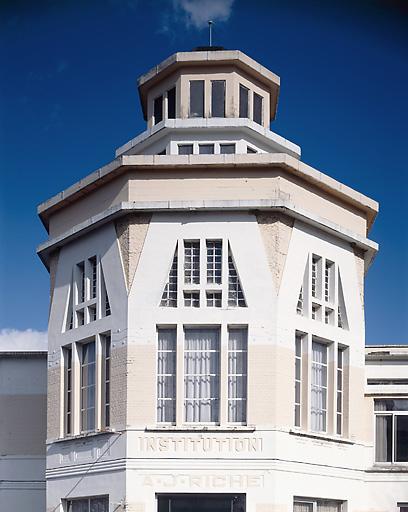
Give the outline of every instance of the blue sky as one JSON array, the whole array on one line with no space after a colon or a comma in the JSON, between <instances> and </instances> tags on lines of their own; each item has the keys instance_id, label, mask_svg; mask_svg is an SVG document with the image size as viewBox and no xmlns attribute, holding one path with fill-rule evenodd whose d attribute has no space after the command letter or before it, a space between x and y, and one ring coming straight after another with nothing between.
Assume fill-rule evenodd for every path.
<instances>
[{"instance_id":1,"label":"blue sky","mask_svg":"<svg viewBox=\"0 0 408 512\"><path fill-rule=\"evenodd\" d=\"M380 213L369 237L380 243L380 252L366 278L366 339L368 343L408 343L408 246L406 204L408 200L408 183L406 161L408 105L407 100L408 11L403 2L386 1L298 2L231 0L130 0L68 1L60 0L31 2L14 0L0 3L0 53L2 76L0 87L0 155L1 180L0 213L0 329L44 331L47 325L48 305L48 274L35 254L35 247L46 238L46 233L36 215L36 205L114 158L115 149L145 129L135 84L137 77L174 52L185 50L207 43L206 21L210 16L215 21L213 42L229 49L240 49L282 77L277 119L270 128L302 147L302 160L380 202Z\"/></svg>"}]
</instances>

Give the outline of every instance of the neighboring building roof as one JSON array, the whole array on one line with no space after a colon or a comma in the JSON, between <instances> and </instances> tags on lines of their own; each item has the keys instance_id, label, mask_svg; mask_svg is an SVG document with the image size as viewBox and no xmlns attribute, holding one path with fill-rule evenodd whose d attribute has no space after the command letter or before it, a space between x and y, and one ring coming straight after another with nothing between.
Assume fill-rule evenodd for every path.
<instances>
[{"instance_id":1,"label":"neighboring building roof","mask_svg":"<svg viewBox=\"0 0 408 512\"><path fill-rule=\"evenodd\" d=\"M404 360L408 360L408 345L403 345L392 344L388 345L366 345L365 351L367 360L383 360L387 359Z\"/></svg>"},{"instance_id":2,"label":"neighboring building roof","mask_svg":"<svg viewBox=\"0 0 408 512\"><path fill-rule=\"evenodd\" d=\"M26 355L45 354L48 350L48 337L46 332L42 332L29 329L21 331L14 329L2 329L0 332L0 356L9 355Z\"/></svg>"},{"instance_id":3,"label":"neighboring building roof","mask_svg":"<svg viewBox=\"0 0 408 512\"><path fill-rule=\"evenodd\" d=\"M220 65L233 65L253 76L267 87L271 95L270 110L271 120L275 118L277 106L277 101L280 84L280 78L275 74L239 50L220 50L216 51L204 51L178 52L172 55L157 65L141 76L138 80L138 84L140 99L145 120L147 120L147 91L154 85L170 74L181 68L188 66Z\"/></svg>"}]
</instances>

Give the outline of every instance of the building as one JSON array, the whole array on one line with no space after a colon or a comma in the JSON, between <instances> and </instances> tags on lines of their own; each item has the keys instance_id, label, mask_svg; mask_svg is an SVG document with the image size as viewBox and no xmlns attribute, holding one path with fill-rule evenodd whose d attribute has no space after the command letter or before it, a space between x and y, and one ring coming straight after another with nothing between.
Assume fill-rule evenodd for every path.
<instances>
[{"instance_id":1,"label":"building","mask_svg":"<svg viewBox=\"0 0 408 512\"><path fill-rule=\"evenodd\" d=\"M16 347L8 343L3 343L0 347L0 511L30 511L37 512L44 511L46 504L45 481L46 452L45 448L46 434L47 357L46 346L33 348L32 343L28 342L23 346Z\"/></svg>"},{"instance_id":2,"label":"building","mask_svg":"<svg viewBox=\"0 0 408 512\"><path fill-rule=\"evenodd\" d=\"M141 77L138 84L147 130L117 150L114 160L39 206L39 215L50 236L37 250L51 275L51 304L49 324L47 469L47 511L150 512L218 511L251 512L408 512L407 421L408 417L407 348L365 348L364 319L364 276L378 248L367 236L378 211L378 203L302 162L299 147L268 129L275 117L280 84L279 77L239 51L203 49L174 54ZM365 376L365 357L368 362L369 382ZM397 381L393 370L400 367Z\"/></svg>"}]
</instances>

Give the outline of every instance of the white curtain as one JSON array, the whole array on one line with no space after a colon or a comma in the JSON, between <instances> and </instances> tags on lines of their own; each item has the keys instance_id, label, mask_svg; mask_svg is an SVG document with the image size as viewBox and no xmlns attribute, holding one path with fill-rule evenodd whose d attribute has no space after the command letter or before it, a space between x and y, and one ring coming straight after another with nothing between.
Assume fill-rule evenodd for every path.
<instances>
[{"instance_id":1,"label":"white curtain","mask_svg":"<svg viewBox=\"0 0 408 512\"><path fill-rule=\"evenodd\" d=\"M313 512L313 505L312 503L308 503L296 502L294 504L294 509L293 507L294 512Z\"/></svg>"},{"instance_id":2,"label":"white curtain","mask_svg":"<svg viewBox=\"0 0 408 512\"><path fill-rule=\"evenodd\" d=\"M185 334L184 368L185 398L185 420L188 422L219 422L219 329L186 329Z\"/></svg>"},{"instance_id":3,"label":"white curtain","mask_svg":"<svg viewBox=\"0 0 408 512\"><path fill-rule=\"evenodd\" d=\"M247 329L230 329L229 334L228 359L228 421L244 423L246 420L247 381Z\"/></svg>"},{"instance_id":4,"label":"white curtain","mask_svg":"<svg viewBox=\"0 0 408 512\"><path fill-rule=\"evenodd\" d=\"M158 336L157 386L157 414L159 422L175 422L175 408L176 386L175 378L176 376L176 329L159 329Z\"/></svg>"},{"instance_id":5,"label":"white curtain","mask_svg":"<svg viewBox=\"0 0 408 512\"><path fill-rule=\"evenodd\" d=\"M312 371L311 394L311 428L315 431L325 431L326 429L327 392L327 346L321 343L313 342L312 349Z\"/></svg>"},{"instance_id":6,"label":"white curtain","mask_svg":"<svg viewBox=\"0 0 408 512\"><path fill-rule=\"evenodd\" d=\"M317 512L340 512L341 510L341 504L337 503L338 502L326 501L319 501L317 507Z\"/></svg>"}]
</instances>

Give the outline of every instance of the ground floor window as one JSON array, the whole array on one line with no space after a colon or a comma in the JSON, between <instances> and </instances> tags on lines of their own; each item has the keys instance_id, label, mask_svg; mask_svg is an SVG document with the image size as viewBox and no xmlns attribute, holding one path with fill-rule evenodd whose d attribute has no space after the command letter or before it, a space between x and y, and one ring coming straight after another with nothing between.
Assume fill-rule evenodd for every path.
<instances>
[{"instance_id":1,"label":"ground floor window","mask_svg":"<svg viewBox=\"0 0 408 512\"><path fill-rule=\"evenodd\" d=\"M337 501L333 500L315 499L309 498L296 498L294 501L294 505L293 512L343 512L343 506L342 502Z\"/></svg>"},{"instance_id":2,"label":"ground floor window","mask_svg":"<svg viewBox=\"0 0 408 512\"><path fill-rule=\"evenodd\" d=\"M66 512L109 512L109 496L97 496L95 497L91 497L74 499L66 501Z\"/></svg>"},{"instance_id":3,"label":"ground floor window","mask_svg":"<svg viewBox=\"0 0 408 512\"><path fill-rule=\"evenodd\" d=\"M158 506L158 512L241 512L245 512L245 495L241 494L173 494L171 495L161 495L157 496Z\"/></svg>"},{"instance_id":4,"label":"ground floor window","mask_svg":"<svg viewBox=\"0 0 408 512\"><path fill-rule=\"evenodd\" d=\"M408 512L408 503L398 503L399 511L400 512Z\"/></svg>"}]
</instances>

